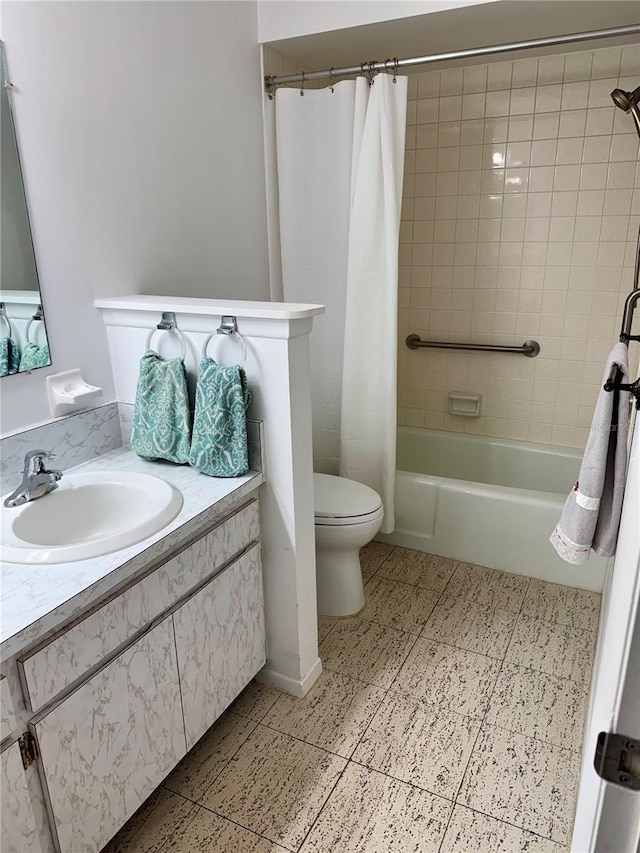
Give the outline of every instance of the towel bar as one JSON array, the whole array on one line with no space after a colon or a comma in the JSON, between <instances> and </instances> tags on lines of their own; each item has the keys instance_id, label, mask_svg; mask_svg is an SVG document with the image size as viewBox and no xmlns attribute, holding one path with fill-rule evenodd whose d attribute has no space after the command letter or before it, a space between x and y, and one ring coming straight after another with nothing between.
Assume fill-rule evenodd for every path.
<instances>
[{"instance_id":1,"label":"towel bar","mask_svg":"<svg viewBox=\"0 0 640 853\"><path fill-rule=\"evenodd\" d=\"M618 368L614 365L607 380L603 386L605 391L611 392L617 390L629 391L631 395L635 398L635 406L636 410L640 410L640 378L632 383L624 383L620 382L618 376L619 372Z\"/></svg>"},{"instance_id":2,"label":"towel bar","mask_svg":"<svg viewBox=\"0 0 640 853\"><path fill-rule=\"evenodd\" d=\"M619 340L628 346L629 341L635 341L640 342L640 335L631 335L635 307L640 299L640 288L636 288L626 297ZM620 383L620 372L614 364L603 387L605 391L610 392L617 390L627 390L635 397L635 408L640 411L640 378L632 383ZM639 234L638 250L636 256L636 286L640 267L640 232Z\"/></svg>"}]
</instances>

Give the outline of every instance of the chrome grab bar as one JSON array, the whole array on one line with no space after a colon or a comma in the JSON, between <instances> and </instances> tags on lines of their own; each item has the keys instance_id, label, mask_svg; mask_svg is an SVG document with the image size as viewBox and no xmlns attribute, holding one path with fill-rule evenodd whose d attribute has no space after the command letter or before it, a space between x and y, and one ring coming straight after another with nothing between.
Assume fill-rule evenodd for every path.
<instances>
[{"instance_id":1,"label":"chrome grab bar","mask_svg":"<svg viewBox=\"0 0 640 853\"><path fill-rule=\"evenodd\" d=\"M534 340L528 340L521 346L482 344L448 342L428 341L424 341L416 334L410 334L406 339L406 344L409 349L426 348L433 348L496 352L518 353L532 358L537 356L540 352L540 346L538 342Z\"/></svg>"}]
</instances>

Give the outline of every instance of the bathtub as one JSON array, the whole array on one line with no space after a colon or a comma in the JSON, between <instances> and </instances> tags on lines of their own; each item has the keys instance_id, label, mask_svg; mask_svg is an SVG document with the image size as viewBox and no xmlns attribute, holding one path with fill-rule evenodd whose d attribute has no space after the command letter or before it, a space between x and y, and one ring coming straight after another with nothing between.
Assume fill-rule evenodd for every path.
<instances>
[{"instance_id":1,"label":"bathtub","mask_svg":"<svg viewBox=\"0 0 640 853\"><path fill-rule=\"evenodd\" d=\"M398 434L395 509L396 527L393 534L376 537L381 541L462 561L596 591L602 591L607 560L593 556L582 566L568 565L557 556L548 539L560 516L564 502L578 475L581 453L565 448L404 427L399 427Z\"/></svg>"}]
</instances>

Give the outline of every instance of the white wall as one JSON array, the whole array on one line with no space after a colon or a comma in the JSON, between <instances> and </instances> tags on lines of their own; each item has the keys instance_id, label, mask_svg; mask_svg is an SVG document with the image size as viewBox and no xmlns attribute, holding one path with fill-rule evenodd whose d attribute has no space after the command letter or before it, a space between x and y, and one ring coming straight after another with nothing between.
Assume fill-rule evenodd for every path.
<instances>
[{"instance_id":1,"label":"white wall","mask_svg":"<svg viewBox=\"0 0 640 853\"><path fill-rule=\"evenodd\" d=\"M303 0L258 0L258 34L260 43L264 43L316 33L352 27L464 7L492 1L490 0Z\"/></svg>"},{"instance_id":2,"label":"white wall","mask_svg":"<svg viewBox=\"0 0 640 853\"><path fill-rule=\"evenodd\" d=\"M2 32L10 74L16 86L15 113L54 367L2 380L2 433L15 431L50 418L44 391L44 375L80 365L90 383L105 387L105 401L114 397L103 326L93 303L94 296L149 293L252 299L268 298L264 166L262 144L261 95L256 2L159 2L69 3L53 2L5 2L2 7Z\"/></svg>"}]
</instances>

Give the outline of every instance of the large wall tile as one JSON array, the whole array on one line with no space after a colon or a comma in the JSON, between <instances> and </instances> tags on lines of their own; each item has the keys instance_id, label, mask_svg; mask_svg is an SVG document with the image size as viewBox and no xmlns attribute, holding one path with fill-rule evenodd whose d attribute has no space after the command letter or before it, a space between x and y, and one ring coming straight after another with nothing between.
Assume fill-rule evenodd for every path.
<instances>
[{"instance_id":1,"label":"large wall tile","mask_svg":"<svg viewBox=\"0 0 640 853\"><path fill-rule=\"evenodd\" d=\"M415 184L415 204L405 204L402 211L399 292L398 420L400 424L580 448L585 444L605 358L616 339L620 312L619 297L633 287L633 252L637 228L630 207L639 144L631 118L615 108L609 94L615 87L629 88L634 73L625 71L620 49L601 48L533 59L466 66L461 84L461 69L410 73L408 145L413 156L405 158L405 184ZM539 341L542 353L534 360L506 354L408 351L404 341L410 332L427 339L518 344L532 337ZM478 419L449 416L446 395L453 390L482 394L482 415ZM606 297L607 315L590 299L591 294ZM630 250L624 258L618 247L629 240ZM549 370L561 367L563 372L551 379ZM625 49L638 56L638 44ZM600 222L604 213L617 221ZM516 399L511 380L520 385ZM503 376L500 388L491 381Z\"/></svg>"}]
</instances>

